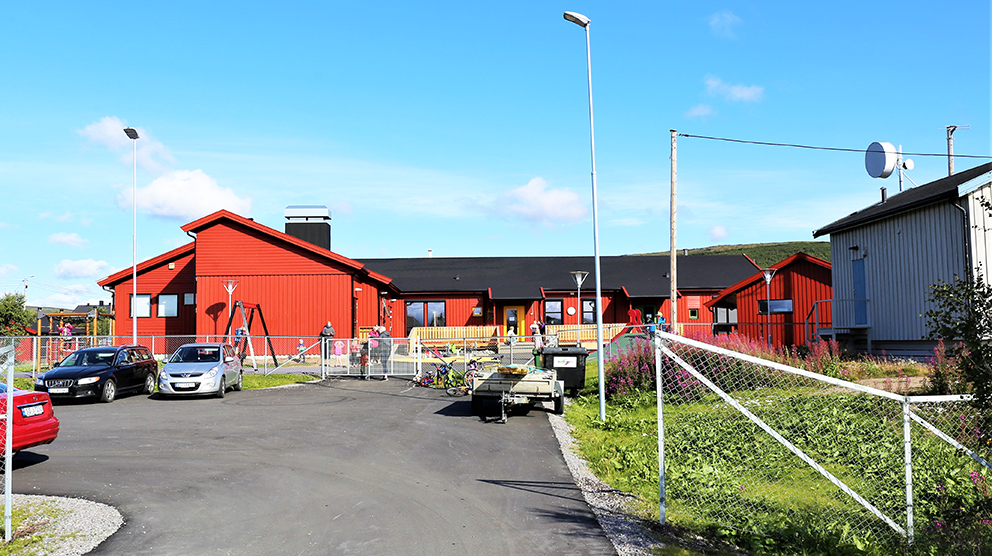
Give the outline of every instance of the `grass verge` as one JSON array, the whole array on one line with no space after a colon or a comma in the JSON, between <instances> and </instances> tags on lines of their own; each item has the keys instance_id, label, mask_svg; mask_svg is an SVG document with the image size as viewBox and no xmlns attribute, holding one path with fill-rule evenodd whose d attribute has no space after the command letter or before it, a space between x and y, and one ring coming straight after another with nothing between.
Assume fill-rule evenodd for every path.
<instances>
[{"instance_id":1,"label":"grass verge","mask_svg":"<svg viewBox=\"0 0 992 556\"><path fill-rule=\"evenodd\" d=\"M61 514L51 502L41 502L15 506L12 513L12 524L13 532L11 542L4 544L0 544L0 556L6 556L49 553L55 549L64 537L47 533L45 531L46 526Z\"/></svg>"},{"instance_id":2,"label":"grass verge","mask_svg":"<svg viewBox=\"0 0 992 556\"><path fill-rule=\"evenodd\" d=\"M314 376L294 374L272 374L268 376L257 374L243 374L243 388L246 390L261 389L292 384L314 381Z\"/></svg>"}]
</instances>

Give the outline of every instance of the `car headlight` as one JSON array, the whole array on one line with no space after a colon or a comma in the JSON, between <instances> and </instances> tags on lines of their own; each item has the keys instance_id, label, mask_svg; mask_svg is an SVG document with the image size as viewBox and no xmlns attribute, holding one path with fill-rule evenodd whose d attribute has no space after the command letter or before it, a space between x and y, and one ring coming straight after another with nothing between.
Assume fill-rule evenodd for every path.
<instances>
[{"instance_id":1,"label":"car headlight","mask_svg":"<svg viewBox=\"0 0 992 556\"><path fill-rule=\"evenodd\" d=\"M42 385L44 385L44 376L45 375L41 374L36 377L36 381L35 384Z\"/></svg>"},{"instance_id":2,"label":"car headlight","mask_svg":"<svg viewBox=\"0 0 992 556\"><path fill-rule=\"evenodd\" d=\"M158 379L161 381L165 381L169 378L167 371L163 370L161 370L158 375Z\"/></svg>"},{"instance_id":3,"label":"car headlight","mask_svg":"<svg viewBox=\"0 0 992 556\"><path fill-rule=\"evenodd\" d=\"M87 377L78 379L77 384L82 385L91 384L99 381L101 377L97 376Z\"/></svg>"},{"instance_id":4,"label":"car headlight","mask_svg":"<svg viewBox=\"0 0 992 556\"><path fill-rule=\"evenodd\" d=\"M218 369L219 368L215 367L203 375L206 379L212 378L216 376Z\"/></svg>"}]
</instances>

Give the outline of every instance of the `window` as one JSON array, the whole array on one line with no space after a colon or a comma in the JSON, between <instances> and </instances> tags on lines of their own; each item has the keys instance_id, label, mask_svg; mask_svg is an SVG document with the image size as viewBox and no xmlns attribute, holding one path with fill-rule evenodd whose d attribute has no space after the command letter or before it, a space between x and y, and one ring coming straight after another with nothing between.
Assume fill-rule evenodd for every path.
<instances>
[{"instance_id":1,"label":"window","mask_svg":"<svg viewBox=\"0 0 992 556\"><path fill-rule=\"evenodd\" d=\"M132 295L131 312L130 317L146 318L151 316L151 294L138 294L136 295Z\"/></svg>"},{"instance_id":2,"label":"window","mask_svg":"<svg viewBox=\"0 0 992 556\"><path fill-rule=\"evenodd\" d=\"M411 329L415 327L434 326L442 327L446 325L445 301L408 301L406 304L406 334L409 335Z\"/></svg>"},{"instance_id":3,"label":"window","mask_svg":"<svg viewBox=\"0 0 992 556\"><path fill-rule=\"evenodd\" d=\"M195 293L185 293L184 296L184 305L195 305Z\"/></svg>"},{"instance_id":4,"label":"window","mask_svg":"<svg viewBox=\"0 0 992 556\"><path fill-rule=\"evenodd\" d=\"M595 315L595 300L589 300L583 299L582 302L583 307L582 316L582 324L595 324L596 320Z\"/></svg>"},{"instance_id":5,"label":"window","mask_svg":"<svg viewBox=\"0 0 992 556\"><path fill-rule=\"evenodd\" d=\"M552 300L550 299L545 301L545 308L544 312L545 322L548 325L558 325L563 324L563 300L559 299Z\"/></svg>"},{"instance_id":6,"label":"window","mask_svg":"<svg viewBox=\"0 0 992 556\"><path fill-rule=\"evenodd\" d=\"M699 309L689 309L689 319L694 320L699 319Z\"/></svg>"},{"instance_id":7,"label":"window","mask_svg":"<svg viewBox=\"0 0 992 556\"><path fill-rule=\"evenodd\" d=\"M178 294L160 294L158 297L158 310L157 317L178 317Z\"/></svg>"},{"instance_id":8,"label":"window","mask_svg":"<svg viewBox=\"0 0 992 556\"><path fill-rule=\"evenodd\" d=\"M793 312L793 301L790 299L779 300L773 299L769 301L765 300L758 300L759 309L758 312L759 315L767 315L769 304L771 309L771 314L780 314Z\"/></svg>"}]
</instances>

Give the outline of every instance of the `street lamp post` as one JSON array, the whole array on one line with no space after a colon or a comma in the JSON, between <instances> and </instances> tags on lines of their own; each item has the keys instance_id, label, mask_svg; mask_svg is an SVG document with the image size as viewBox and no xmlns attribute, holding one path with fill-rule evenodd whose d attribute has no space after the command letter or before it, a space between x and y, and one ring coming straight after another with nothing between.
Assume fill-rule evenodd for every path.
<instances>
[{"instance_id":1,"label":"street lamp post","mask_svg":"<svg viewBox=\"0 0 992 556\"><path fill-rule=\"evenodd\" d=\"M765 281L766 285L766 332L768 347L772 348L770 321L771 310L770 303L770 283L777 270L776 268L763 268L761 271Z\"/></svg>"},{"instance_id":2,"label":"street lamp post","mask_svg":"<svg viewBox=\"0 0 992 556\"><path fill-rule=\"evenodd\" d=\"M136 278L137 274L136 269L136 142L139 138L137 131L131 127L123 129L127 136L133 143L133 176L132 199L133 211L132 272L131 316L132 320L132 343L137 345L137 324L136 303L137 289Z\"/></svg>"},{"instance_id":3,"label":"street lamp post","mask_svg":"<svg viewBox=\"0 0 992 556\"><path fill-rule=\"evenodd\" d=\"M580 329L583 322L583 311L581 299L581 288L582 284L588 275L588 271L570 271L570 272L577 286L577 301L578 317L577 322L578 324L576 342L577 347L581 347L580 338Z\"/></svg>"},{"instance_id":4,"label":"street lamp post","mask_svg":"<svg viewBox=\"0 0 992 556\"><path fill-rule=\"evenodd\" d=\"M592 211L594 238L594 266L596 293L596 318L598 381L600 413L600 420L605 422L605 401L602 310L601 303L602 295L599 244L598 209L598 200L596 178L594 129L590 36L589 28L590 18L576 12L563 12L564 19L583 27L585 31L587 51L587 64L591 150Z\"/></svg>"}]
</instances>

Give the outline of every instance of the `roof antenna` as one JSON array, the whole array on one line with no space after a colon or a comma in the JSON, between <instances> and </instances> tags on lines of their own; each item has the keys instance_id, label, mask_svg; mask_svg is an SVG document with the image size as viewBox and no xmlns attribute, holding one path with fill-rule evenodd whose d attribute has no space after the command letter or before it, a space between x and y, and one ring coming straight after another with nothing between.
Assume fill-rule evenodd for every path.
<instances>
[{"instance_id":1,"label":"roof antenna","mask_svg":"<svg viewBox=\"0 0 992 556\"><path fill-rule=\"evenodd\" d=\"M873 142L865 152L865 165L867 173L874 178L887 178L897 167L899 172L899 192L903 191L903 182L904 170L913 170L914 162L910 159L904 159L902 155L902 146L900 145L898 150L889 142ZM916 186L915 181L909 178Z\"/></svg>"},{"instance_id":2,"label":"roof antenna","mask_svg":"<svg viewBox=\"0 0 992 556\"><path fill-rule=\"evenodd\" d=\"M966 129L970 128L970 125L946 125L947 141L948 165L948 176L954 175L953 140L953 133L958 129Z\"/></svg>"}]
</instances>

